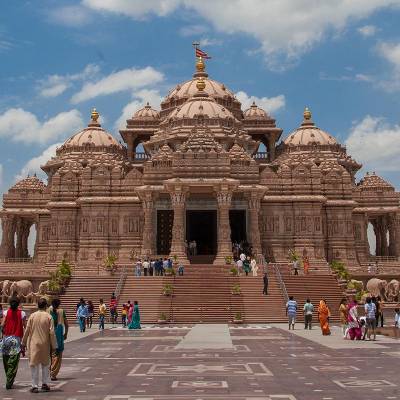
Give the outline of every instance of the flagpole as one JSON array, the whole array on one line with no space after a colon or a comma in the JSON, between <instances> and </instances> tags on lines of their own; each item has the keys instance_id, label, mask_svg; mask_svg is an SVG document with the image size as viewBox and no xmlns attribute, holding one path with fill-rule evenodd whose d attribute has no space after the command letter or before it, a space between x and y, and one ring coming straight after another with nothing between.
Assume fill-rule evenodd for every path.
<instances>
[{"instance_id":1,"label":"flagpole","mask_svg":"<svg viewBox=\"0 0 400 400\"><path fill-rule=\"evenodd\" d=\"M195 58L197 58L196 55L196 51L200 44L199 42L193 42L192 45L194 47L195 53Z\"/></svg>"}]
</instances>

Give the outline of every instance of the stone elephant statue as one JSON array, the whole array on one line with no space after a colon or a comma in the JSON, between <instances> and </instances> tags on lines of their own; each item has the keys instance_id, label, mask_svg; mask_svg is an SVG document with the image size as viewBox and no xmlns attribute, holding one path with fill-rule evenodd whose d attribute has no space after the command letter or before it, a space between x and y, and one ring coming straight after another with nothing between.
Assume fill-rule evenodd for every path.
<instances>
[{"instance_id":1,"label":"stone elephant statue","mask_svg":"<svg viewBox=\"0 0 400 400\"><path fill-rule=\"evenodd\" d=\"M387 282L386 280L382 280L378 278L371 278L367 283L366 288L369 293L373 296L380 296L382 300L386 300L386 292Z\"/></svg>"},{"instance_id":2,"label":"stone elephant statue","mask_svg":"<svg viewBox=\"0 0 400 400\"><path fill-rule=\"evenodd\" d=\"M38 294L43 295L47 294L49 289L49 280L48 280L41 282L38 289Z\"/></svg>"},{"instance_id":3,"label":"stone elephant statue","mask_svg":"<svg viewBox=\"0 0 400 400\"><path fill-rule=\"evenodd\" d=\"M28 295L33 292L33 286L31 282L27 280L19 280L21 281L16 281L11 284L10 291L10 295L15 295L22 298L22 297L26 297Z\"/></svg>"},{"instance_id":4,"label":"stone elephant statue","mask_svg":"<svg viewBox=\"0 0 400 400\"><path fill-rule=\"evenodd\" d=\"M14 281L7 280L5 280L0 282L1 294L1 299L4 303L8 302L9 296L10 298L11 293L10 289L13 282Z\"/></svg>"},{"instance_id":5,"label":"stone elephant statue","mask_svg":"<svg viewBox=\"0 0 400 400\"><path fill-rule=\"evenodd\" d=\"M386 300L390 302L398 301L400 292L400 283L398 280L394 279L392 279L388 284L386 288Z\"/></svg>"}]
</instances>

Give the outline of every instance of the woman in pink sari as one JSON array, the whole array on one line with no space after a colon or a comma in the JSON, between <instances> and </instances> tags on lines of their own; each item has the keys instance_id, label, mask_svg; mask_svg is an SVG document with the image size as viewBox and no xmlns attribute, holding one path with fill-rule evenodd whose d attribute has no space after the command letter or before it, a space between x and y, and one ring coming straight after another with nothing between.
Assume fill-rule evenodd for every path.
<instances>
[{"instance_id":1,"label":"woman in pink sari","mask_svg":"<svg viewBox=\"0 0 400 400\"><path fill-rule=\"evenodd\" d=\"M129 325L132 320L133 312L134 309L133 304L130 304L130 306L128 312L128 321L127 319L128 324L126 325Z\"/></svg>"},{"instance_id":2,"label":"woman in pink sari","mask_svg":"<svg viewBox=\"0 0 400 400\"><path fill-rule=\"evenodd\" d=\"M361 340L362 332L361 327L359 321L357 309L358 304L356 300L353 300L349 305L348 315L347 319L348 323L348 334L351 340Z\"/></svg>"}]
</instances>

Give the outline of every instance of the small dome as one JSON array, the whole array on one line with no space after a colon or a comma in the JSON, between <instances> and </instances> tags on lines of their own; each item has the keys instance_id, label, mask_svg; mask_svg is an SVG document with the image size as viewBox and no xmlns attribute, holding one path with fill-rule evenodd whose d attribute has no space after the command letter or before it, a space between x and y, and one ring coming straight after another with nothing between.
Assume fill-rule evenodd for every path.
<instances>
[{"instance_id":1,"label":"small dome","mask_svg":"<svg viewBox=\"0 0 400 400\"><path fill-rule=\"evenodd\" d=\"M145 119L149 120L154 119L159 119L160 116L158 111L154 109L147 103L146 106L145 106L137 111L135 113L133 117L135 119Z\"/></svg>"},{"instance_id":2,"label":"small dome","mask_svg":"<svg viewBox=\"0 0 400 400\"><path fill-rule=\"evenodd\" d=\"M234 118L233 114L227 109L219 104L215 102L215 100L209 97L193 97L190 99L180 107L176 108L170 115L170 118L173 119L194 118L202 115L207 116L210 118L219 118L223 119L230 118ZM197 94L197 88L196 91Z\"/></svg>"},{"instance_id":3,"label":"small dome","mask_svg":"<svg viewBox=\"0 0 400 400\"><path fill-rule=\"evenodd\" d=\"M309 145L315 143L321 145L333 145L337 144L336 139L328 133L315 126L315 125L311 118L311 112L307 107L304 112L304 120L301 126L291 133L283 142L287 145Z\"/></svg>"},{"instance_id":4,"label":"small dome","mask_svg":"<svg viewBox=\"0 0 400 400\"><path fill-rule=\"evenodd\" d=\"M13 186L10 189L10 191L35 191L42 192L45 187L45 184L35 175L31 177L29 176L19 181Z\"/></svg>"},{"instance_id":5,"label":"small dome","mask_svg":"<svg viewBox=\"0 0 400 400\"><path fill-rule=\"evenodd\" d=\"M89 146L92 147L116 147L122 149L121 144L109 133L103 129L98 121L99 115L94 108L91 115L91 120L88 127L70 137L61 147L60 149L64 149Z\"/></svg>"},{"instance_id":6,"label":"small dome","mask_svg":"<svg viewBox=\"0 0 400 400\"><path fill-rule=\"evenodd\" d=\"M247 119L268 119L268 115L267 115L266 111L256 105L254 101L250 108L244 111L244 118Z\"/></svg>"},{"instance_id":7,"label":"small dome","mask_svg":"<svg viewBox=\"0 0 400 400\"><path fill-rule=\"evenodd\" d=\"M365 176L362 178L358 184L359 187L363 188L378 189L378 188L383 189L394 189L394 187L374 172L371 175L368 171Z\"/></svg>"}]
</instances>

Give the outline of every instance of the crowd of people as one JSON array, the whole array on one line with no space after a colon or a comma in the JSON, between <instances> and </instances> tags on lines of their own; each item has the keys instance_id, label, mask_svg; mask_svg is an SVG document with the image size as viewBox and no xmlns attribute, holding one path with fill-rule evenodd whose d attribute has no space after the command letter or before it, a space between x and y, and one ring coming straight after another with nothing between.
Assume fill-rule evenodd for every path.
<instances>
[{"instance_id":1,"label":"crowd of people","mask_svg":"<svg viewBox=\"0 0 400 400\"><path fill-rule=\"evenodd\" d=\"M148 259L137 259L134 268L134 273L136 277L145 276L163 276L169 271L173 270L174 266L173 260L170 258L164 257L166 258ZM183 275L184 271L184 265L181 263L179 263L177 269L178 275Z\"/></svg>"},{"instance_id":2,"label":"crowd of people","mask_svg":"<svg viewBox=\"0 0 400 400\"><path fill-rule=\"evenodd\" d=\"M342 299L338 309L343 338L353 340L376 340L376 330L379 324L382 328L384 323L383 310L383 302L379 296L377 297L368 297L363 305L364 315L359 315L359 305L356 299L352 299L348 302L346 298ZM323 336L331 335L330 325L331 311L325 299L321 299L317 308L318 321L320 325L321 332ZM296 317L299 310L297 302L292 295L286 303L286 313L288 320L289 330L294 330L296 321ZM305 330L312 329L312 325L314 310L314 306L308 298L302 308L304 319ZM396 329L396 337L400 336L400 309L396 307L394 317L394 326Z\"/></svg>"},{"instance_id":3,"label":"crowd of people","mask_svg":"<svg viewBox=\"0 0 400 400\"><path fill-rule=\"evenodd\" d=\"M122 327L130 329L141 329L140 318L140 312L137 300L132 303L129 300L127 303L122 305L121 314L121 323ZM114 292L111 294L108 309L102 297L99 301L98 310L99 323L98 330L104 330L107 311L109 308L110 322L114 328L118 321L118 302ZM92 327L94 312L94 307L92 301L85 301L82 297L76 307L76 318L80 328L80 332L84 333L87 329Z\"/></svg>"}]
</instances>

